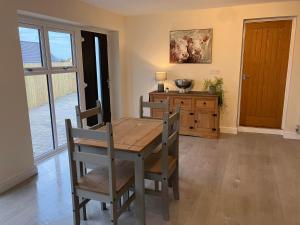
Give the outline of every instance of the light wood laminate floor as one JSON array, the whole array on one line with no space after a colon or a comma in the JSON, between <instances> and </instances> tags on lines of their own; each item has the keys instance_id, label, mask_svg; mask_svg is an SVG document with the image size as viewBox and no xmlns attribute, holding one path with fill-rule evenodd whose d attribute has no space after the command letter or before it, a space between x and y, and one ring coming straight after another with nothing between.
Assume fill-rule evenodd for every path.
<instances>
[{"instance_id":1,"label":"light wood laminate floor","mask_svg":"<svg viewBox=\"0 0 300 225\"><path fill-rule=\"evenodd\" d=\"M160 202L158 197L146 196L146 217L148 225L161 225L165 224L180 225L300 225L300 141L283 139L279 136L271 135L241 133L237 135L224 135L218 140L211 140L184 136L180 138L180 186L181 200L174 201L170 192L170 222L163 222L160 211ZM58 155L43 162L38 165L39 175L16 188L0 196L0 225L72 225L72 213L68 163L66 151ZM99 202L90 202L88 206L88 221L81 224L92 225L109 224L109 211L101 212ZM134 224L133 210L122 215L119 221L120 225L130 225Z\"/></svg>"}]
</instances>

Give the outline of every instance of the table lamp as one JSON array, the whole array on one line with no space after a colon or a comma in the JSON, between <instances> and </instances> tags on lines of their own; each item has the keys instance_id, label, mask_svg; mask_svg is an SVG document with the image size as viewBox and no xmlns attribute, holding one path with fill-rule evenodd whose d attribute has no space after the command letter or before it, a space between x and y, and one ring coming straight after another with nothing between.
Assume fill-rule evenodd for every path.
<instances>
[{"instance_id":1,"label":"table lamp","mask_svg":"<svg viewBox=\"0 0 300 225\"><path fill-rule=\"evenodd\" d=\"M167 73L165 72L156 72L155 75L155 80L158 81L158 90L156 91L160 92L164 92L164 85L163 81L167 80Z\"/></svg>"}]
</instances>

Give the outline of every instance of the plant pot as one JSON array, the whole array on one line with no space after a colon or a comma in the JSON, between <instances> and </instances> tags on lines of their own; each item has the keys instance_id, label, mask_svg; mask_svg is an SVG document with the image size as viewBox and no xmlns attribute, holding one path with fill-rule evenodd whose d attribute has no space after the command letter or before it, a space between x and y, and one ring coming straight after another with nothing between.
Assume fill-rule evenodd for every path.
<instances>
[{"instance_id":1,"label":"plant pot","mask_svg":"<svg viewBox=\"0 0 300 225\"><path fill-rule=\"evenodd\" d=\"M216 87L214 86L209 86L209 88L208 92L211 94L216 94Z\"/></svg>"}]
</instances>

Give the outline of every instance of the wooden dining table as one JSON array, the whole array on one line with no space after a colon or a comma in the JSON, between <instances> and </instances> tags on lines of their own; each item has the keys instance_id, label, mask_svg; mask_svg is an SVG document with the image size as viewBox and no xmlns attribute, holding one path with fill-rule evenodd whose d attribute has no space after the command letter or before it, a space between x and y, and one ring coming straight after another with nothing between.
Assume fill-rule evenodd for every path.
<instances>
[{"instance_id":1,"label":"wooden dining table","mask_svg":"<svg viewBox=\"0 0 300 225\"><path fill-rule=\"evenodd\" d=\"M144 159L161 143L162 137L162 120L132 118L126 117L112 122L115 153L116 158L123 160L129 160L134 162L135 168L135 207L136 225L146 225L145 214L145 198L144 175ZM89 152L99 152L99 154L104 151L107 144L106 142L83 139L76 139L74 144L80 146L80 151ZM101 127L100 129L105 129L105 127Z\"/></svg>"}]
</instances>

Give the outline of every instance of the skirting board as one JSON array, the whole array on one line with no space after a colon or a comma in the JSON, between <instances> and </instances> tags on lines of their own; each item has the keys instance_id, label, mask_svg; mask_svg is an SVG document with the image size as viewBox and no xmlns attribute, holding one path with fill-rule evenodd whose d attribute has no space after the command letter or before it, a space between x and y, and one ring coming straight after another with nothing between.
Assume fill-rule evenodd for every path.
<instances>
[{"instance_id":1,"label":"skirting board","mask_svg":"<svg viewBox=\"0 0 300 225\"><path fill-rule=\"evenodd\" d=\"M35 175L38 173L37 167L34 165L33 167L14 176L8 178L2 182L0 184L0 194L10 189L26 180Z\"/></svg>"},{"instance_id":2,"label":"skirting board","mask_svg":"<svg viewBox=\"0 0 300 225\"><path fill-rule=\"evenodd\" d=\"M239 133L240 132L257 133L266 134L283 135L283 131L279 129L271 129L261 128L251 127L247 127L239 126L238 129Z\"/></svg>"},{"instance_id":3,"label":"skirting board","mask_svg":"<svg viewBox=\"0 0 300 225\"><path fill-rule=\"evenodd\" d=\"M237 127L220 127L220 132L222 133L237 134Z\"/></svg>"},{"instance_id":4,"label":"skirting board","mask_svg":"<svg viewBox=\"0 0 300 225\"><path fill-rule=\"evenodd\" d=\"M300 140L300 134L298 134L295 132L288 131L284 131L283 133L283 137L287 139L291 139Z\"/></svg>"}]
</instances>

